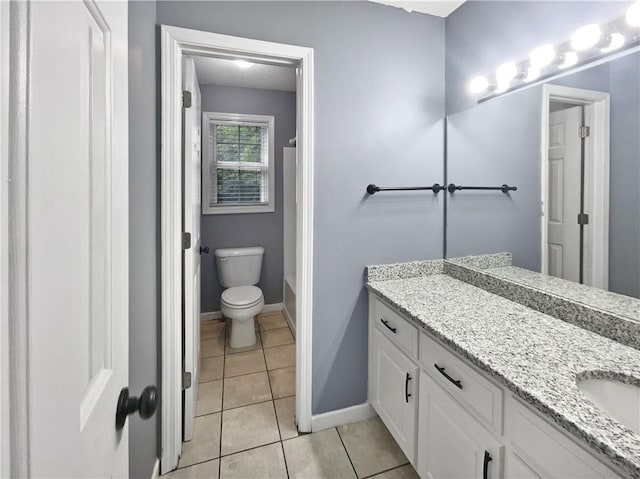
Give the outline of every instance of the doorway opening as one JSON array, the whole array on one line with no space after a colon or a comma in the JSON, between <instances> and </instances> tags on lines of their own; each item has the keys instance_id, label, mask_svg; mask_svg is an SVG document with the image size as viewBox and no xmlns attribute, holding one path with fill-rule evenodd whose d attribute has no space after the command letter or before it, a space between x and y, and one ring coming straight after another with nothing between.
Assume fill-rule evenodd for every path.
<instances>
[{"instance_id":1,"label":"doorway opening","mask_svg":"<svg viewBox=\"0 0 640 479\"><path fill-rule=\"evenodd\" d=\"M275 185L287 189L289 197L274 198L287 208L289 237L288 252L289 285L298 294L295 303L289 310L289 319L295 319L295 406L297 429L301 432L311 432L311 321L313 242L313 49L260 41L168 26L161 26L162 61L162 212L162 374L163 380L161 473L176 469L182 449L183 432L187 440L193 433L193 418L197 396L200 316L200 305L212 300L204 308L204 319L212 319L218 312L214 304L220 295L213 294L212 298L200 298L200 252L210 265L226 259L218 250L232 245L201 243L206 236L204 218L200 225L201 212L218 210L211 216L224 217L236 207L247 209L251 215L273 208ZM198 81L198 62L213 64L223 61L255 65L259 68L286 68L294 72L295 94L293 101L295 147L288 145L276 154L290 165L284 167L287 178L271 178L265 149L273 148L274 142L269 132L269 122L260 116L210 107L206 104L203 83ZM282 310L284 300L280 299L277 304L266 305L266 312L276 309ZM229 156L209 155L215 149L228 150ZM284 269L277 288L286 288ZM261 246L257 236L254 245L237 244L238 247ZM278 185L279 181L293 182L293 191L290 184ZM290 261L292 247L294 251L292 266Z\"/></svg>"},{"instance_id":2,"label":"doorway opening","mask_svg":"<svg viewBox=\"0 0 640 479\"><path fill-rule=\"evenodd\" d=\"M543 85L542 126L541 202L542 206L541 239L541 273L604 289L608 289L609 183L609 93L550 85Z\"/></svg>"}]
</instances>

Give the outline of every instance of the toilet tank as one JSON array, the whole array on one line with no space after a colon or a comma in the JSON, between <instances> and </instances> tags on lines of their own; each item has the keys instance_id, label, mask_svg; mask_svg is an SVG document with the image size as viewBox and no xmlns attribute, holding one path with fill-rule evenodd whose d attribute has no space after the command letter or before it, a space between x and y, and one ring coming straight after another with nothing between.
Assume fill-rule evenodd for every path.
<instances>
[{"instance_id":1,"label":"toilet tank","mask_svg":"<svg viewBox=\"0 0 640 479\"><path fill-rule=\"evenodd\" d=\"M259 282L261 273L262 262L264 251L264 247L248 247L246 248L237 248L219 249L215 250L216 263L218 276L220 283L224 288L228 288L238 286L248 286L255 285Z\"/></svg>"}]
</instances>

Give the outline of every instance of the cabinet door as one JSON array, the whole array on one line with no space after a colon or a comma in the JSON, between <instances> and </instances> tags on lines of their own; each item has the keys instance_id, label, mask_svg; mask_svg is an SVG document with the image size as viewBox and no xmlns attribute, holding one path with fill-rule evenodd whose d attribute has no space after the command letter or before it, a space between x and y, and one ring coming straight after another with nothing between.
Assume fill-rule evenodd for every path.
<instances>
[{"instance_id":1,"label":"cabinet door","mask_svg":"<svg viewBox=\"0 0 640 479\"><path fill-rule=\"evenodd\" d=\"M372 370L372 394L371 403L411 463L414 464L415 454L417 411L417 392L418 370L417 366L380 332L375 327L372 333L372 359L374 363Z\"/></svg>"},{"instance_id":2,"label":"cabinet door","mask_svg":"<svg viewBox=\"0 0 640 479\"><path fill-rule=\"evenodd\" d=\"M551 479L587 479L620 477L576 444L564 433L558 431L535 413L514 398L510 398L507 403L506 420L509 451L507 464L506 477L510 479L520 479L522 470L525 465L528 471L540 477Z\"/></svg>"},{"instance_id":3,"label":"cabinet door","mask_svg":"<svg viewBox=\"0 0 640 479\"><path fill-rule=\"evenodd\" d=\"M422 372L420 378L420 394L418 451L419 449L418 466L422 479L498 479L502 473L501 469L503 448L493 436L464 408L426 373Z\"/></svg>"}]
</instances>

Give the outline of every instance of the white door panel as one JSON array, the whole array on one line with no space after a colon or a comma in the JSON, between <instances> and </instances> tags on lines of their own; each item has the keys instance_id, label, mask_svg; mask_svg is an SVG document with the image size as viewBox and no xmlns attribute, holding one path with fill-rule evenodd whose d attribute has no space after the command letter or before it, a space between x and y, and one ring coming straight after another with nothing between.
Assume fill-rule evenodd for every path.
<instances>
[{"instance_id":1,"label":"white door panel","mask_svg":"<svg viewBox=\"0 0 640 479\"><path fill-rule=\"evenodd\" d=\"M581 141L579 137L579 127L581 123L581 107L574 107L550 113L549 139L548 192L549 211L548 224L548 270L551 275L574 281L579 281L580 249L580 230L577 220L580 209L581 183Z\"/></svg>"},{"instance_id":2,"label":"white door panel","mask_svg":"<svg viewBox=\"0 0 640 479\"><path fill-rule=\"evenodd\" d=\"M32 2L29 15L28 158L28 206L29 298L29 438L31 475L35 477L123 477L128 475L128 428L116 431L115 410L120 391L128 381L128 190L127 5L123 2Z\"/></svg>"},{"instance_id":3,"label":"white door panel","mask_svg":"<svg viewBox=\"0 0 640 479\"><path fill-rule=\"evenodd\" d=\"M183 438L186 442L192 439L197 397L198 376L200 304L200 251L201 179L201 97L193 58L187 57L184 61L184 90L191 92L191 107L184 109L184 231L191 233L191 247L184 251L184 359L185 371L192 373L191 387L184 390L183 427Z\"/></svg>"}]
</instances>

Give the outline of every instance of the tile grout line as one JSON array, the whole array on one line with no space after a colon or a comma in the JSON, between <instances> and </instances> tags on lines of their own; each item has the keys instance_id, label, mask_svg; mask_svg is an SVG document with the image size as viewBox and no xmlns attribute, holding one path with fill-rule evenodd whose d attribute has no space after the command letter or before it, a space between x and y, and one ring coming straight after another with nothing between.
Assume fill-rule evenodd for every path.
<instances>
[{"instance_id":1,"label":"tile grout line","mask_svg":"<svg viewBox=\"0 0 640 479\"><path fill-rule=\"evenodd\" d=\"M262 445L249 447L251 448L244 449L227 454L221 457L220 459L243 453L254 450L264 447L273 445L281 443L283 441L278 440L276 441L270 442Z\"/></svg>"},{"instance_id":2,"label":"tile grout line","mask_svg":"<svg viewBox=\"0 0 640 479\"><path fill-rule=\"evenodd\" d=\"M187 466L180 466L180 460L183 458L181 453L176 469L172 472L188 468L196 465L201 464L215 460L220 458L220 449L218 457L211 458L191 464ZM219 413L221 415L220 426L220 430L222 427L222 404L220 411L218 411L211 413L200 415L197 414L198 404L199 400L196 397L196 407L194 413L194 430L195 428L195 420L201 418ZM223 381L222 386L222 393L224 390L224 369L225 359L222 355L223 361L223 378L221 379L201 382L198 382L198 386L209 383L219 381ZM201 361L206 358L199 357L199 370L201 365ZM200 333L200 346L202 346L202 342L203 338ZM183 446L185 441L182 441ZM202 326L200 323L200 329ZM214 337L209 339L215 339ZM222 396L220 401L222 402ZM192 442L194 439L192 437ZM220 469L218 472L220 473ZM221 436L221 430L220 433Z\"/></svg>"},{"instance_id":3,"label":"tile grout line","mask_svg":"<svg viewBox=\"0 0 640 479\"><path fill-rule=\"evenodd\" d=\"M342 445L344 450L347 455L348 459L356 477L356 479L360 477L357 472L352 460L347 449L343 439L337 426L335 429Z\"/></svg>"},{"instance_id":4,"label":"tile grout line","mask_svg":"<svg viewBox=\"0 0 640 479\"><path fill-rule=\"evenodd\" d=\"M406 462L406 463L387 469L380 471L368 476L366 476L360 479L370 479L375 477L376 476L387 473L396 469L399 469L404 467L410 464L413 470L413 466L409 463L411 462Z\"/></svg>"},{"instance_id":5,"label":"tile grout line","mask_svg":"<svg viewBox=\"0 0 640 479\"><path fill-rule=\"evenodd\" d=\"M280 427L279 419L275 405L275 400L271 383L271 377L267 368L267 377L271 394L273 407L276 420L276 424L278 429L278 433L280 440L280 447L283 455L283 459L285 467L285 472L288 479L290 478L285 451L284 452L283 438L282 433ZM267 362L265 350L263 341L263 350L262 348L265 363L265 367L267 367Z\"/></svg>"},{"instance_id":6,"label":"tile grout line","mask_svg":"<svg viewBox=\"0 0 640 479\"><path fill-rule=\"evenodd\" d=\"M224 415L224 401L225 379L226 358L227 334L227 323L225 320L223 330L224 340L223 352L224 350L223 359L222 382L221 398L220 409L220 424L219 439L218 462L218 479L221 475L222 453L222 435Z\"/></svg>"},{"instance_id":7,"label":"tile grout line","mask_svg":"<svg viewBox=\"0 0 640 479\"><path fill-rule=\"evenodd\" d=\"M287 460L286 455L284 449L284 444L282 440L280 442L280 446L282 451L285 468L285 471L288 479L290 479L290 473L289 475Z\"/></svg>"}]
</instances>

